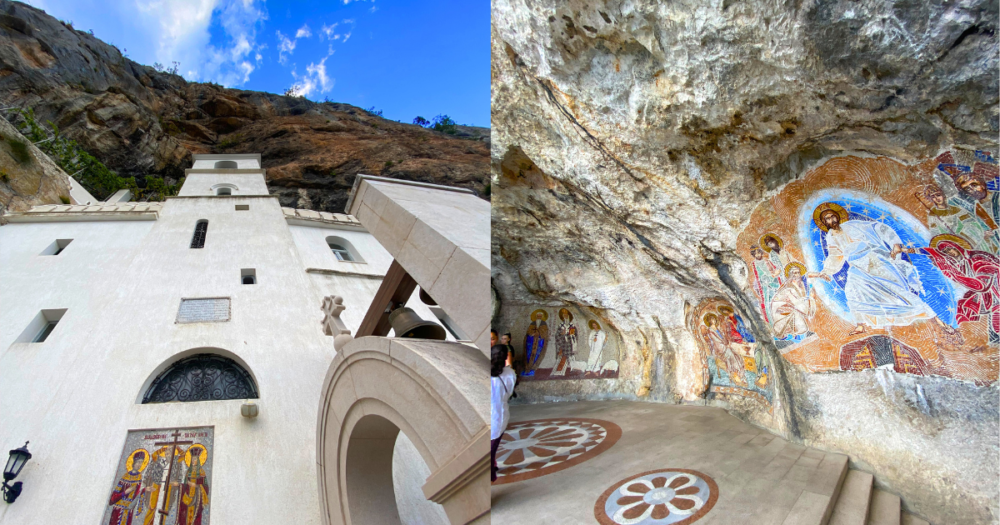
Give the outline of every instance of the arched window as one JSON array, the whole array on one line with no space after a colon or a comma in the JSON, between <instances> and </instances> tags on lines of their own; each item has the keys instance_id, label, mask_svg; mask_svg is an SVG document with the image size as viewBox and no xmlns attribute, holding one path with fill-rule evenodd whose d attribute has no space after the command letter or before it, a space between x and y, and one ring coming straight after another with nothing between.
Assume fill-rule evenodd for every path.
<instances>
[{"instance_id":1,"label":"arched window","mask_svg":"<svg viewBox=\"0 0 1000 525\"><path fill-rule=\"evenodd\" d=\"M190 248L203 248L205 243L207 231L208 221L206 220L199 220L196 225Z\"/></svg>"},{"instance_id":2,"label":"arched window","mask_svg":"<svg viewBox=\"0 0 1000 525\"><path fill-rule=\"evenodd\" d=\"M232 195L232 189L227 187L221 187L216 190L216 195Z\"/></svg>"},{"instance_id":3,"label":"arched window","mask_svg":"<svg viewBox=\"0 0 1000 525\"><path fill-rule=\"evenodd\" d=\"M246 285L250 285L255 284L255 277L251 275L247 275L242 277L242 284Z\"/></svg>"},{"instance_id":4,"label":"arched window","mask_svg":"<svg viewBox=\"0 0 1000 525\"><path fill-rule=\"evenodd\" d=\"M259 397L256 385L248 372L234 360L218 354L198 354L179 360L170 366L153 381L143 398L142 403L186 402L235 399L255 399Z\"/></svg>"},{"instance_id":5,"label":"arched window","mask_svg":"<svg viewBox=\"0 0 1000 525\"><path fill-rule=\"evenodd\" d=\"M214 169L234 169L238 168L238 164L236 161L228 160L222 160L220 161L216 161L214 165Z\"/></svg>"},{"instance_id":6,"label":"arched window","mask_svg":"<svg viewBox=\"0 0 1000 525\"><path fill-rule=\"evenodd\" d=\"M326 238L327 244L338 261L349 262L364 262L358 254L356 250L349 241L340 237L331 236Z\"/></svg>"}]
</instances>

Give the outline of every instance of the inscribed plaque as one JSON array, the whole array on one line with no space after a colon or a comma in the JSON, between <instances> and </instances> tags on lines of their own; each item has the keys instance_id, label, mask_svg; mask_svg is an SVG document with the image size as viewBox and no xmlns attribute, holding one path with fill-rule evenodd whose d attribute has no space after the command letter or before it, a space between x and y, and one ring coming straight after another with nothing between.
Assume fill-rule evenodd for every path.
<instances>
[{"instance_id":1,"label":"inscribed plaque","mask_svg":"<svg viewBox=\"0 0 1000 525\"><path fill-rule=\"evenodd\" d=\"M177 316L176 323L215 322L222 322L229 321L230 317L230 298L199 298L197 299L182 299Z\"/></svg>"}]
</instances>

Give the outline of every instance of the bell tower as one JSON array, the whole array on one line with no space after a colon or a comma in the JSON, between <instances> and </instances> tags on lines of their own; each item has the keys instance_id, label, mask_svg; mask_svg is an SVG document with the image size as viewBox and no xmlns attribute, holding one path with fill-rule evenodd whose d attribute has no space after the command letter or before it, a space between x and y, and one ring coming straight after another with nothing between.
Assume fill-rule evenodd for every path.
<instances>
[{"instance_id":1,"label":"bell tower","mask_svg":"<svg viewBox=\"0 0 1000 525\"><path fill-rule=\"evenodd\" d=\"M261 166L261 154L194 154L192 168L185 170L185 181L178 195L182 197L203 196L257 196L269 194L265 181L265 171Z\"/></svg>"}]
</instances>

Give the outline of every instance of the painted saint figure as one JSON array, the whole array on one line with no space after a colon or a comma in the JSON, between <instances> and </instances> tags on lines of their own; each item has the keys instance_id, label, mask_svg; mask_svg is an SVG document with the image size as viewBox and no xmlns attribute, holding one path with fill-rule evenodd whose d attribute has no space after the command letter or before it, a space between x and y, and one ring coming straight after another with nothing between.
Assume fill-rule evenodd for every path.
<instances>
[{"instance_id":1,"label":"painted saint figure","mask_svg":"<svg viewBox=\"0 0 1000 525\"><path fill-rule=\"evenodd\" d=\"M816 312L816 303L811 294L804 275L807 271L801 263L790 263L785 269L786 280L774 297L771 308L775 318L772 327L775 337L780 339L809 333L809 324Z\"/></svg>"},{"instance_id":2,"label":"painted saint figure","mask_svg":"<svg viewBox=\"0 0 1000 525\"><path fill-rule=\"evenodd\" d=\"M751 247L751 254L753 258L752 265L755 287L759 300L760 309L768 323L772 322L773 318L771 314L770 307L774 295L780 287L779 279L775 276L781 271L769 257L765 257L765 252L757 244Z\"/></svg>"},{"instance_id":3,"label":"painted saint figure","mask_svg":"<svg viewBox=\"0 0 1000 525\"><path fill-rule=\"evenodd\" d=\"M607 334L596 320L589 320L588 325L591 331L588 341L589 345L589 351L586 372L601 373L601 358Z\"/></svg>"},{"instance_id":4,"label":"painted saint figure","mask_svg":"<svg viewBox=\"0 0 1000 525\"><path fill-rule=\"evenodd\" d=\"M856 326L848 335L867 333L868 329L890 326L906 326L922 320L934 320L947 334L954 334L955 330L944 324L928 304L919 297L922 286L917 270L908 260L895 260L890 248L902 246L901 239L891 227L882 223L849 219L848 212L837 203L828 202L819 205L813 212L815 224L826 233L827 255L821 271L807 274L809 278L820 278L830 281L849 262L844 292L848 308Z\"/></svg>"},{"instance_id":5,"label":"painted saint figure","mask_svg":"<svg viewBox=\"0 0 1000 525\"><path fill-rule=\"evenodd\" d=\"M153 452L150 464L146 470L143 479L142 495L136 510L136 516L142 515L142 525L150 525L154 522L162 488L166 481L166 475L169 462L167 455L168 447L163 447Z\"/></svg>"},{"instance_id":6,"label":"painted saint figure","mask_svg":"<svg viewBox=\"0 0 1000 525\"><path fill-rule=\"evenodd\" d=\"M900 251L908 253L922 253L928 255L945 276L967 289L962 298L958 300L956 318L958 323L978 321L985 313L989 318L990 343L997 343L1000 328L1000 258L990 253L971 249L970 245L965 239L949 234L942 234L931 239L929 248L910 248Z\"/></svg>"},{"instance_id":7,"label":"painted saint figure","mask_svg":"<svg viewBox=\"0 0 1000 525\"><path fill-rule=\"evenodd\" d=\"M783 270L789 263L793 262L788 252L783 250L783 242L780 237L772 233L766 233L759 240L761 248L768 254L768 257L772 263L771 268L771 275L777 280L779 285L784 283L783 276Z\"/></svg>"},{"instance_id":8,"label":"painted saint figure","mask_svg":"<svg viewBox=\"0 0 1000 525\"><path fill-rule=\"evenodd\" d=\"M546 343L549 338L549 330L546 322L548 314L545 310L540 309L532 312L530 317L531 321L527 329L525 340L525 376L533 376L537 366L541 363L545 353L546 347Z\"/></svg>"},{"instance_id":9,"label":"painted saint figure","mask_svg":"<svg viewBox=\"0 0 1000 525\"><path fill-rule=\"evenodd\" d=\"M576 353L576 347L578 339L577 328L573 322L573 317L567 308L561 308L558 313L560 321L556 336L556 344L557 352L556 359L557 361L550 376L558 376L565 375L569 367L566 365L571 362Z\"/></svg>"},{"instance_id":10,"label":"painted saint figure","mask_svg":"<svg viewBox=\"0 0 1000 525\"><path fill-rule=\"evenodd\" d=\"M111 495L109 503L113 508L109 525L132 525L134 519L138 514L136 507L142 491L142 473L145 469L149 461L149 455L146 450L141 448L133 451L129 456L126 462L126 471L119 480Z\"/></svg>"},{"instance_id":11,"label":"painted saint figure","mask_svg":"<svg viewBox=\"0 0 1000 525\"><path fill-rule=\"evenodd\" d=\"M747 386L745 374L745 363L742 357L730 342L724 330L720 327L717 315L710 313L703 316L704 325L702 334L708 343L712 354L716 359L717 366L725 370L733 384L740 386Z\"/></svg>"},{"instance_id":12,"label":"painted saint figure","mask_svg":"<svg viewBox=\"0 0 1000 525\"><path fill-rule=\"evenodd\" d=\"M1000 214L1000 193L988 191L985 175L986 164L977 163L975 168L983 168L965 172L969 167L961 167L965 169L957 173L948 172L953 175L955 185L959 192L958 196L952 199L952 203L961 207L983 220L990 229L996 232L998 228L997 223L1000 219L997 215Z\"/></svg>"},{"instance_id":13,"label":"painted saint figure","mask_svg":"<svg viewBox=\"0 0 1000 525\"><path fill-rule=\"evenodd\" d=\"M980 218L963 208L948 203L943 190L935 184L931 184L924 187L923 191L916 194L928 210L928 225L933 234L951 234L963 237L969 241L976 249L996 253L998 247L995 243L995 235Z\"/></svg>"},{"instance_id":14,"label":"painted saint figure","mask_svg":"<svg viewBox=\"0 0 1000 525\"><path fill-rule=\"evenodd\" d=\"M182 487L177 521L177 525L202 525L203 511L209 503L207 479L207 475L202 465L207 459L207 451L202 445L192 445L184 456L184 460L188 467L186 478L186 482Z\"/></svg>"}]
</instances>

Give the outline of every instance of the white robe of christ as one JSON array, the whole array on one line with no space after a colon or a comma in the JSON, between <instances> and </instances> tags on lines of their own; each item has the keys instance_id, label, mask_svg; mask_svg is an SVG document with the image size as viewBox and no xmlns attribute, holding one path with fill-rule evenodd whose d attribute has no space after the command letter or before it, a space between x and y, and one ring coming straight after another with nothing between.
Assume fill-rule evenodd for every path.
<instances>
[{"instance_id":1,"label":"white robe of christ","mask_svg":"<svg viewBox=\"0 0 1000 525\"><path fill-rule=\"evenodd\" d=\"M894 244L901 244L901 240L894 230L885 224L865 221L851 220L841 224L839 230L830 230L826 236L828 255L823 265L822 273L831 277L842 269L845 263L850 263L844 291L848 306L855 322L877 328L885 326L907 326L917 321L935 318L935 312L912 290L923 291L916 267L901 258L890 258L890 253Z\"/></svg>"}]
</instances>

